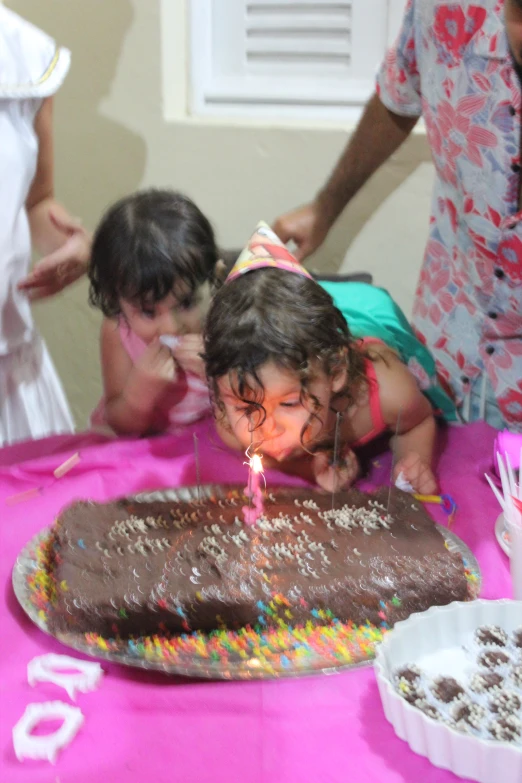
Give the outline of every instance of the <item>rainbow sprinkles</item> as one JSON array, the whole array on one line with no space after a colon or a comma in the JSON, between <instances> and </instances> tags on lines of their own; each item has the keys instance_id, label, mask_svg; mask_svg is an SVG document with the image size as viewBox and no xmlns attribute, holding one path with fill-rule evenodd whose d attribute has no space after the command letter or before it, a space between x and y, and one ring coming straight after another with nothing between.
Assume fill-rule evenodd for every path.
<instances>
[{"instance_id":1,"label":"rainbow sprinkles","mask_svg":"<svg viewBox=\"0 0 522 783\"><path fill-rule=\"evenodd\" d=\"M290 602L276 592L269 603L259 605L259 626L232 631L224 628L206 634L199 632L145 636L123 639L117 636L106 638L94 633L86 633L78 636L75 646L94 656L106 657L126 663L135 660L141 660L159 667L165 665L190 669L194 674L201 670L207 670L209 675L222 676L231 667L236 668L240 666L244 674L254 676L257 670L273 677L291 670L299 672L359 664L373 659L376 646L390 627L387 621L388 605L381 601L381 623L379 627L369 623L357 626L352 623L340 623L329 610L311 610L312 616L324 624L313 625L311 621L301 626L293 627L283 619ZM56 597L56 585L50 538L48 534L37 546L33 554L35 567L27 580L30 601L36 611L41 626L46 628ZM278 616L278 629L262 629L263 616ZM68 586L62 583L59 588L66 590ZM401 599L394 598L395 606ZM63 639L69 644L72 639Z\"/></svg>"}]
</instances>

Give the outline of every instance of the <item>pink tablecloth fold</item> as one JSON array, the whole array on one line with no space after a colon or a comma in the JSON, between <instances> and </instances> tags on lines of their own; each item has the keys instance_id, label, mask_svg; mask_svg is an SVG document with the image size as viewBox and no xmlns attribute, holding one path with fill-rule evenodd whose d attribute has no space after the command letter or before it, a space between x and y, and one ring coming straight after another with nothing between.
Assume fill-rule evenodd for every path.
<instances>
[{"instance_id":1,"label":"pink tablecloth fold","mask_svg":"<svg viewBox=\"0 0 522 783\"><path fill-rule=\"evenodd\" d=\"M30 701L68 700L65 692L51 685L28 687L25 668L32 657L50 651L67 653L66 649L31 625L17 604L11 589L11 568L21 548L39 528L51 524L59 509L76 498L89 497L104 500L150 488L195 484L192 431L183 436L134 441L107 441L82 437L19 447L15 459L0 459L0 574L3 584L0 622L0 779L6 783L92 783L96 781L139 783L143 781L197 783L347 783L446 783L457 780L452 774L433 768L428 761L411 753L384 719L371 667L334 676L270 682L238 683L192 682L110 665L99 692L77 696L86 719L80 734L58 759L55 770L45 762L16 762L10 731ZM510 596L509 565L494 539L493 525L499 511L491 492L474 467L479 459L491 453L495 433L485 424L477 424L449 431L447 447L439 465L443 491L452 494L460 506L453 529L471 547L481 563L484 579L483 597L492 598ZM208 421L197 425L202 482L237 482L246 476L241 457L221 447ZM64 479L53 480L53 469L80 448L82 460ZM36 486L44 487L41 496L9 508L4 498ZM388 481L390 466L388 454L375 466L370 480L376 484ZM289 483L288 479L267 473L268 484ZM435 507L433 516L443 521L443 512Z\"/></svg>"}]
</instances>

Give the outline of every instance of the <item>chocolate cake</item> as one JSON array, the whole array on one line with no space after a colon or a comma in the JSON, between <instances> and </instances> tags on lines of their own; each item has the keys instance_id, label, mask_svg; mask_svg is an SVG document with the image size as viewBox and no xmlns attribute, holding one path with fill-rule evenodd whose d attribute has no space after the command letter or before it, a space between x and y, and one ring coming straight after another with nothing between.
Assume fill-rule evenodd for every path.
<instances>
[{"instance_id":1,"label":"chocolate cake","mask_svg":"<svg viewBox=\"0 0 522 783\"><path fill-rule=\"evenodd\" d=\"M65 510L54 525L51 541L51 573L56 587L50 624L54 629L96 633L110 638L196 630L281 627L337 621L390 626L415 612L467 598L468 589L461 556L449 552L439 531L424 509L408 494L395 491L387 514L388 488L383 488L372 496L353 490L338 493L333 511L331 497L304 490L277 490L265 501L265 513L252 528L244 525L242 511L245 500L238 491L229 493L226 500L194 502L139 502L126 500L105 504L78 502Z\"/></svg>"}]
</instances>

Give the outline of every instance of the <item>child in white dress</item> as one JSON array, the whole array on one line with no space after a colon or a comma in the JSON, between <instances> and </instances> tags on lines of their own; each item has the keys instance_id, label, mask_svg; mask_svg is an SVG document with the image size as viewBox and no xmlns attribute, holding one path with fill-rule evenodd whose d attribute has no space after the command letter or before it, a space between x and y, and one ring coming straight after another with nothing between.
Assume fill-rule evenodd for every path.
<instances>
[{"instance_id":1,"label":"child in white dress","mask_svg":"<svg viewBox=\"0 0 522 783\"><path fill-rule=\"evenodd\" d=\"M35 327L31 313L30 300L54 294L84 273L89 256L90 240L86 232L54 201L52 155L52 97L61 85L69 69L70 55L68 50L58 48L48 36L0 4L0 356L0 446L31 438L72 431L73 422L63 390L46 347ZM32 245L45 257L29 276Z\"/></svg>"}]
</instances>

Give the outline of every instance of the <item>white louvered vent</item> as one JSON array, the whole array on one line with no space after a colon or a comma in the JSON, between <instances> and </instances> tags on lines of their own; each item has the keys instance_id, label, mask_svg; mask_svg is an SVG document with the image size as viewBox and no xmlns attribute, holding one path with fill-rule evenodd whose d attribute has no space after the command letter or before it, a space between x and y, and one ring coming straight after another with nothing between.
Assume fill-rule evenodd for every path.
<instances>
[{"instance_id":1,"label":"white louvered vent","mask_svg":"<svg viewBox=\"0 0 522 783\"><path fill-rule=\"evenodd\" d=\"M191 11L191 80L193 113L283 117L322 117L335 113L354 118L373 91L376 71L384 55L392 31L396 32L406 0L280 0L189 0Z\"/></svg>"},{"instance_id":2,"label":"white louvered vent","mask_svg":"<svg viewBox=\"0 0 522 783\"><path fill-rule=\"evenodd\" d=\"M348 72L351 61L352 2L265 2L259 0L246 3L246 64L253 69L260 67L280 72L301 73L303 68L329 73Z\"/></svg>"}]
</instances>

